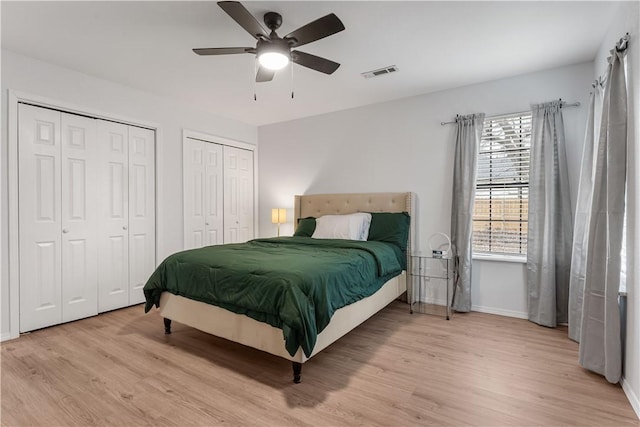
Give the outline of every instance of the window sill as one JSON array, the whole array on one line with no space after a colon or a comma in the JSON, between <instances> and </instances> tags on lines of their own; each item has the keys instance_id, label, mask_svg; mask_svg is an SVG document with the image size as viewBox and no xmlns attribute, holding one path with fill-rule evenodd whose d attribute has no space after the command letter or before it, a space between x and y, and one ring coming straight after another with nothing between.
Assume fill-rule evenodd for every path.
<instances>
[{"instance_id":1,"label":"window sill","mask_svg":"<svg viewBox=\"0 0 640 427\"><path fill-rule=\"evenodd\" d=\"M472 256L472 260L493 261L504 262L521 263L526 264L527 260L526 256L509 255L491 254L478 254L474 253Z\"/></svg>"}]
</instances>

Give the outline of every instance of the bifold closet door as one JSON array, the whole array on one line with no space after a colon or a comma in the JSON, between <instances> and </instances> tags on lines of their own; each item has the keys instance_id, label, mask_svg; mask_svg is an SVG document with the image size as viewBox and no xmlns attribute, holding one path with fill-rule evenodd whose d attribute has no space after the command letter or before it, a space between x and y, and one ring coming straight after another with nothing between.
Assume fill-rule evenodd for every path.
<instances>
[{"instance_id":1,"label":"bifold closet door","mask_svg":"<svg viewBox=\"0 0 640 427\"><path fill-rule=\"evenodd\" d=\"M48 326L62 322L62 279L61 264L62 260L61 239L61 153L60 112L19 104L19 134L18 138L19 162L18 168L19 206L20 332L28 331Z\"/></svg>"},{"instance_id":2,"label":"bifold closet door","mask_svg":"<svg viewBox=\"0 0 640 427\"><path fill-rule=\"evenodd\" d=\"M129 265L129 305L145 302L143 287L155 268L155 175L155 132L151 130L133 126L129 126Z\"/></svg>"},{"instance_id":3,"label":"bifold closet door","mask_svg":"<svg viewBox=\"0 0 640 427\"><path fill-rule=\"evenodd\" d=\"M95 120L38 107L20 104L18 111L19 118L18 153L20 311L20 328L22 332L36 329L97 314L97 256L96 212L90 199L91 193L90 188L95 178Z\"/></svg>"},{"instance_id":4,"label":"bifold closet door","mask_svg":"<svg viewBox=\"0 0 640 427\"><path fill-rule=\"evenodd\" d=\"M104 312L129 305L129 201L128 190L129 186L128 159L128 126L122 124L100 120L98 124L99 156L99 167L100 181L98 187L98 192L101 196L99 200L99 255L98 259L99 283L98 287L99 297L99 311Z\"/></svg>"},{"instance_id":5,"label":"bifold closet door","mask_svg":"<svg viewBox=\"0 0 640 427\"><path fill-rule=\"evenodd\" d=\"M223 168L222 149L221 145L190 138L186 138L183 148L183 180L184 202L184 248L189 249L224 243L223 238L223 198L222 194L223 186Z\"/></svg>"},{"instance_id":6,"label":"bifold closet door","mask_svg":"<svg viewBox=\"0 0 640 427\"><path fill-rule=\"evenodd\" d=\"M224 243L233 243L244 242L254 238L254 174L253 151L228 146L224 146L223 150L224 158Z\"/></svg>"},{"instance_id":7,"label":"bifold closet door","mask_svg":"<svg viewBox=\"0 0 640 427\"><path fill-rule=\"evenodd\" d=\"M154 131L127 125L99 120L98 131L100 146L100 192L102 196L100 202L99 288L99 311L102 312L143 302L144 296L142 289L155 267L155 181L154 160L155 154Z\"/></svg>"},{"instance_id":8,"label":"bifold closet door","mask_svg":"<svg viewBox=\"0 0 640 427\"><path fill-rule=\"evenodd\" d=\"M76 115L61 113L62 159L61 165L62 179L62 299L63 304L62 321L67 322L98 314L98 271L97 266L98 246L97 197L94 188L98 180L97 161L97 144L96 119Z\"/></svg>"}]
</instances>

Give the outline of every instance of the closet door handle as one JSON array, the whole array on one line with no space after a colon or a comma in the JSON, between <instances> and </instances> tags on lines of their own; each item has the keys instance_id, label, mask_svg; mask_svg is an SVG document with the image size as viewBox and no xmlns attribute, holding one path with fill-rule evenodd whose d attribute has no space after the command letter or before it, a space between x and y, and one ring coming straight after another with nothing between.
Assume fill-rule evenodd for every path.
<instances>
[{"instance_id":1,"label":"closet door handle","mask_svg":"<svg viewBox=\"0 0 640 427\"><path fill-rule=\"evenodd\" d=\"M128 228L126 225L122 227L123 230L127 230Z\"/></svg>"},{"instance_id":2,"label":"closet door handle","mask_svg":"<svg viewBox=\"0 0 640 427\"><path fill-rule=\"evenodd\" d=\"M66 234L67 232L68 234L69 230L65 228L66 229L62 229L62 233Z\"/></svg>"},{"instance_id":3,"label":"closet door handle","mask_svg":"<svg viewBox=\"0 0 640 427\"><path fill-rule=\"evenodd\" d=\"M204 224L207 226L211 225L207 222Z\"/></svg>"}]
</instances>

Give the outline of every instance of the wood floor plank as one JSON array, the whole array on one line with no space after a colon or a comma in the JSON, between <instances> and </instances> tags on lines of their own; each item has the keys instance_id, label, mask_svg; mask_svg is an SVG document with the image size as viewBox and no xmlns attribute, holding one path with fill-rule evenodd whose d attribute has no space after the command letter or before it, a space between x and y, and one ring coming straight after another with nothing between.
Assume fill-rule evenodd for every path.
<instances>
[{"instance_id":1,"label":"wood floor plank","mask_svg":"<svg viewBox=\"0 0 640 427\"><path fill-rule=\"evenodd\" d=\"M154 312L145 315L141 305L30 333L1 345L1 404L0 423L4 426L116 426L269 425L286 426L361 425L515 425L561 425L606 426L640 425L621 388L581 368L577 362L578 345L567 338L565 329L547 329L523 320L478 313L456 314L450 321L434 316L408 313L406 305L397 301L303 365L302 384L292 384L291 364L283 359L174 323L173 335L165 336L161 317Z\"/></svg>"}]
</instances>

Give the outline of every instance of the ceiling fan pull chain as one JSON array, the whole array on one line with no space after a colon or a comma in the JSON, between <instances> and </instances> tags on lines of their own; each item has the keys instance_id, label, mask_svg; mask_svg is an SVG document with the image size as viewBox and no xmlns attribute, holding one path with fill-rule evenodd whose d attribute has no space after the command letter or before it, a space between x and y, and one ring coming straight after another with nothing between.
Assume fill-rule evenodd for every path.
<instances>
[{"instance_id":1,"label":"ceiling fan pull chain","mask_svg":"<svg viewBox=\"0 0 640 427\"><path fill-rule=\"evenodd\" d=\"M254 71L252 75L251 74L251 78L253 81L254 97L254 101L257 101L257 96L256 91L257 93L256 86L256 78L254 77L258 71L258 66L259 68L257 56L254 60Z\"/></svg>"},{"instance_id":2,"label":"ceiling fan pull chain","mask_svg":"<svg viewBox=\"0 0 640 427\"><path fill-rule=\"evenodd\" d=\"M291 98L294 99L294 84L293 73L294 75L293 68L293 63L290 63L291 75Z\"/></svg>"}]
</instances>

